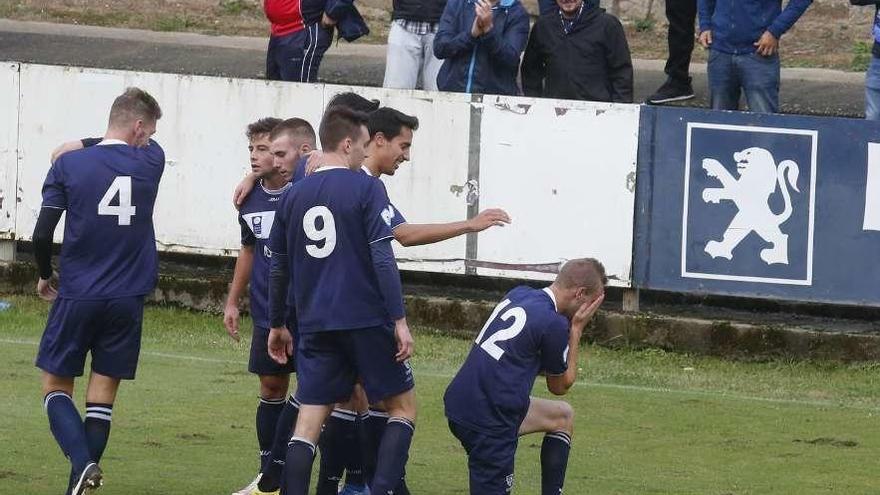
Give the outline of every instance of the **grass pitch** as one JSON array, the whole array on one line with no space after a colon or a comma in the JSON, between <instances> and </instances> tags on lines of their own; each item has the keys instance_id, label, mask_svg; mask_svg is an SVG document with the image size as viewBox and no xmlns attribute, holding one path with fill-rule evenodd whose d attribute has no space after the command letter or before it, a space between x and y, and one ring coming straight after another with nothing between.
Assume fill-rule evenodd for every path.
<instances>
[{"instance_id":1,"label":"grass pitch","mask_svg":"<svg viewBox=\"0 0 880 495\"><path fill-rule=\"evenodd\" d=\"M846 364L775 361L759 363L735 362L655 351L621 351L593 348L581 358L580 380L567 397L576 410L577 421L566 483L567 494L864 494L880 492L876 461L880 456L880 364ZM257 401L257 379L246 372L249 334L238 345L226 337L220 317L176 309L152 307L147 309L138 380L123 384L115 407L111 439L102 465L107 475L103 495L172 494L227 494L249 482L258 467L253 415ZM0 494L61 495L66 485L68 465L52 439L42 407L38 371L32 364L49 306L31 297L7 297L14 308L0 313ZM470 342L444 337L430 328L417 328L414 360L420 413L408 469L410 487L415 494L464 494L468 492L465 453L448 431L442 409L442 393L468 351ZM540 435L520 439L514 493L539 493ZM548 396L541 378L535 386L535 395ZM78 385L76 401L83 408L82 387Z\"/></svg>"}]
</instances>

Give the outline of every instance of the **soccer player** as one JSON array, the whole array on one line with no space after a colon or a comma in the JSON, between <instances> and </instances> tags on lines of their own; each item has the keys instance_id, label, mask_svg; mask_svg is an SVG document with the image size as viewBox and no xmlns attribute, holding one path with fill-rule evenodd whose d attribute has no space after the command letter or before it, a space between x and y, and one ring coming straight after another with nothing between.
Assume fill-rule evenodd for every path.
<instances>
[{"instance_id":1,"label":"soccer player","mask_svg":"<svg viewBox=\"0 0 880 495\"><path fill-rule=\"evenodd\" d=\"M374 493L391 493L403 474L413 433L416 411L413 376L408 361L414 344L405 319L399 276L390 243L393 238L387 194L379 181L350 169L362 163L368 136L366 115L339 106L326 112L319 133L327 164L295 186L282 201L270 240L272 255L269 352L278 362L286 362L294 347L289 333L283 327L283 299L289 281L294 288L299 339L295 350L299 376L296 397L301 405L294 433L288 447L285 478L287 495L307 494L311 468L322 425L335 404L348 399L359 376L370 402L384 401L390 416L381 444L379 460L370 490Z\"/></svg>"},{"instance_id":2,"label":"soccer player","mask_svg":"<svg viewBox=\"0 0 880 495\"><path fill-rule=\"evenodd\" d=\"M121 379L134 379L139 355L144 297L154 289L158 278L157 255L152 219L153 209L165 163L163 148L150 139L163 112L152 96L139 88L129 88L112 103L107 131L102 141L95 146L66 153L59 157L49 170L43 188L43 203L33 235L35 256L39 270L37 293L42 299L54 301L36 358L36 366L42 370L42 388L50 429L72 468L69 488L71 495L79 495L102 486L103 474L98 465L108 441L113 406ZM64 210L67 214L61 256L61 282L57 289L54 284L51 257L53 233ZM83 375L86 353L91 353L91 372L86 393L86 420L82 420L72 398L75 377Z\"/></svg>"},{"instance_id":3,"label":"soccer player","mask_svg":"<svg viewBox=\"0 0 880 495\"><path fill-rule=\"evenodd\" d=\"M444 402L450 429L468 453L471 495L493 495L510 493L513 485L514 460L519 436L537 432L545 432L541 450L542 495L561 495L567 465L573 427L573 410L567 402L529 397L531 389L538 372L545 372L548 390L556 395L564 395L575 382L578 364L578 349L583 329L604 300L605 270L595 259L576 259L563 265L554 283L542 290L521 286L510 291L495 309L480 332L465 362L446 390Z\"/></svg>"},{"instance_id":4,"label":"soccer player","mask_svg":"<svg viewBox=\"0 0 880 495\"><path fill-rule=\"evenodd\" d=\"M238 219L241 229L241 246L224 312L224 324L229 335L235 340L239 341L239 304L246 288L250 285L249 298L253 329L248 370L259 377L260 384L259 401L256 412L256 431L260 455L260 473L270 456L278 421L284 407L289 383L290 373L294 372L293 364L280 365L270 358L267 350L268 326L268 285L269 263L267 245L278 202L281 196L291 185L281 167L276 168L274 157L270 149L272 142L270 136L274 129L288 141L288 134L297 132L304 126L311 131L311 145L314 146L314 132L308 123L299 119L283 120L269 117L249 124L246 131L252 172L259 177L259 186L247 199L239 211ZM257 483L256 479L236 495L249 495Z\"/></svg>"},{"instance_id":5,"label":"soccer player","mask_svg":"<svg viewBox=\"0 0 880 495\"><path fill-rule=\"evenodd\" d=\"M267 418L265 425L265 434L260 441L261 457L261 469L256 481L241 491L241 495L259 495L278 492L289 438L298 413L299 404L293 395L284 400L289 384L289 374L296 371L292 360L282 367L287 370L284 388L280 395L281 399L273 418ZM273 168L277 173L276 179L283 189L282 194L286 194L292 184L289 180L295 165L303 155L316 148L316 137L313 127L306 121L299 118L292 118L283 121L273 128L267 139L269 156L272 160ZM251 360L258 359L268 369L280 367L269 356L267 349L268 327L268 293L269 259L268 238L274 221L270 224L261 224L261 230L266 237L261 247L266 263L259 275L263 284L259 296L253 293L253 282L251 302L253 308L254 297L261 297L264 304L261 308L266 322L259 336L254 336L251 353ZM291 332L295 329L295 316L289 311L285 316L286 326ZM274 220L276 207L280 202L281 195L272 199L272 214ZM244 211L256 193L248 195L240 210ZM292 300L287 303L288 309L292 308Z\"/></svg>"}]
</instances>

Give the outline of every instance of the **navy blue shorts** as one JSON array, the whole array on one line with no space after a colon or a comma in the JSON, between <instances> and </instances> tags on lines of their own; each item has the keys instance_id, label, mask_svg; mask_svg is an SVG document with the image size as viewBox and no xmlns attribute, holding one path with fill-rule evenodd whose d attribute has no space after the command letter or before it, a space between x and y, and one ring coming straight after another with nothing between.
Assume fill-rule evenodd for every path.
<instances>
[{"instance_id":1,"label":"navy blue shorts","mask_svg":"<svg viewBox=\"0 0 880 495\"><path fill-rule=\"evenodd\" d=\"M299 82L317 82L319 67L325 53L329 48L332 42L332 30L324 29L318 23L309 25L304 29L297 32L282 36L271 36L267 51L266 79Z\"/></svg>"},{"instance_id":2,"label":"navy blue shorts","mask_svg":"<svg viewBox=\"0 0 880 495\"><path fill-rule=\"evenodd\" d=\"M91 354L91 369L98 374L121 379L134 379L137 366L141 341L144 301L143 296L96 300L77 300L57 298L52 306L36 359L36 366L53 375L64 377L82 376L87 352Z\"/></svg>"},{"instance_id":3,"label":"navy blue shorts","mask_svg":"<svg viewBox=\"0 0 880 495\"><path fill-rule=\"evenodd\" d=\"M254 326L253 331L248 368L249 372L262 376L269 375L277 375L290 374L296 372L295 360L294 356L290 356L286 364L282 365L273 360L268 353L268 341L269 329L262 327Z\"/></svg>"},{"instance_id":4,"label":"navy blue shorts","mask_svg":"<svg viewBox=\"0 0 880 495\"><path fill-rule=\"evenodd\" d=\"M392 325L365 329L300 334L296 348L297 362L297 388L296 397L302 404L317 405L327 405L348 400L352 393L355 382L360 378L370 403L374 403L410 390L414 387L413 373L408 361L400 363L395 360L397 345Z\"/></svg>"},{"instance_id":5,"label":"navy blue shorts","mask_svg":"<svg viewBox=\"0 0 880 495\"><path fill-rule=\"evenodd\" d=\"M514 470L515 456L519 437L515 434L508 436L494 436L473 430L449 420L449 429L466 450L468 457L469 479L470 493L484 495L498 495L511 493L514 482Z\"/></svg>"}]
</instances>

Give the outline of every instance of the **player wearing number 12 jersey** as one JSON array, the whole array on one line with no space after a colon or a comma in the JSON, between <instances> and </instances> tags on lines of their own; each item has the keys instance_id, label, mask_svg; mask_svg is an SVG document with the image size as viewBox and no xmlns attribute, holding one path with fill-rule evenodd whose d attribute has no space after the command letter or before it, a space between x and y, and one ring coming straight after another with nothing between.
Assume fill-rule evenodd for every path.
<instances>
[{"instance_id":1,"label":"player wearing number 12 jersey","mask_svg":"<svg viewBox=\"0 0 880 495\"><path fill-rule=\"evenodd\" d=\"M163 149L149 138L155 132L161 109L153 97L138 88L129 88L112 104L108 129L102 141L95 146L65 154L52 165L44 183L42 207L33 236L35 254L40 274L37 290L42 299L54 300L35 363L42 371L42 385L50 428L63 453L70 459L72 469L68 492L77 495L101 486L103 476L98 464L108 441L113 406L120 379L134 379L139 354L144 296L153 290L158 279L157 256L152 218L154 205L165 162ZM51 251L53 234L63 211L67 212L61 256L60 286L56 290L52 281ZM86 393L86 418L84 422L72 400L74 378L83 375L86 353L91 353L91 372Z\"/></svg>"},{"instance_id":2,"label":"player wearing number 12 jersey","mask_svg":"<svg viewBox=\"0 0 880 495\"><path fill-rule=\"evenodd\" d=\"M341 107L326 111L319 132L326 165L294 186L280 203L270 238L271 260L269 353L280 362L286 361L293 350L290 335L283 327L283 301L288 283L293 283L298 332L296 355L298 374L296 397L301 406L285 463L286 495L307 495L316 444L324 422L335 404L349 398L358 377L362 379L367 398L373 402L384 400L391 417L380 444L380 460L370 488L373 493L389 493L394 489L403 473L413 432L416 409L412 371L407 361L414 347L405 317L399 276L390 243L393 238L387 193L379 181L352 168L360 166L368 138L367 115Z\"/></svg>"},{"instance_id":3,"label":"player wearing number 12 jersey","mask_svg":"<svg viewBox=\"0 0 880 495\"><path fill-rule=\"evenodd\" d=\"M513 485L514 461L518 436L536 432L545 432L541 453L542 495L560 495L562 491L573 427L573 411L566 402L534 398L529 395L536 377L541 372L546 373L548 390L562 396L575 383L579 342L583 329L604 299L605 272L602 264L592 258L567 261L551 286L541 290L523 286L513 289L495 309L479 334L464 364L447 389L444 402L450 429L467 451L470 476L470 494L475 495L494 495L510 493Z\"/></svg>"}]
</instances>

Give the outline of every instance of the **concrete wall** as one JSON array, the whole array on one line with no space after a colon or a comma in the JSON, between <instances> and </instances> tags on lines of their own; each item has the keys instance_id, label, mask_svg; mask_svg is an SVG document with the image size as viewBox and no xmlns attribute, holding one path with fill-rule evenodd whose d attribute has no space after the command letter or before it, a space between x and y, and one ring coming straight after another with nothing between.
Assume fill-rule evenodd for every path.
<instances>
[{"instance_id":1,"label":"concrete wall","mask_svg":"<svg viewBox=\"0 0 880 495\"><path fill-rule=\"evenodd\" d=\"M513 215L513 225L428 246L395 249L403 269L551 280L557 263L574 257L591 256L604 260L614 285L629 286L631 278L634 189L640 111L637 105L611 105L580 102L491 97L361 88L357 92L420 118L420 128L415 137L411 162L404 164L393 178L385 178L390 197L412 224L462 220L487 207L503 207ZM214 255L234 255L238 246L238 228L230 198L233 187L249 170L244 125L263 116L303 117L317 127L325 102L346 87L7 63L0 66L0 198L0 237L29 239L41 205L40 192L53 148L64 141L103 134L111 101L127 86L141 86L156 97L165 112L155 139L166 149L167 164L154 215L159 250Z\"/></svg>"}]
</instances>

